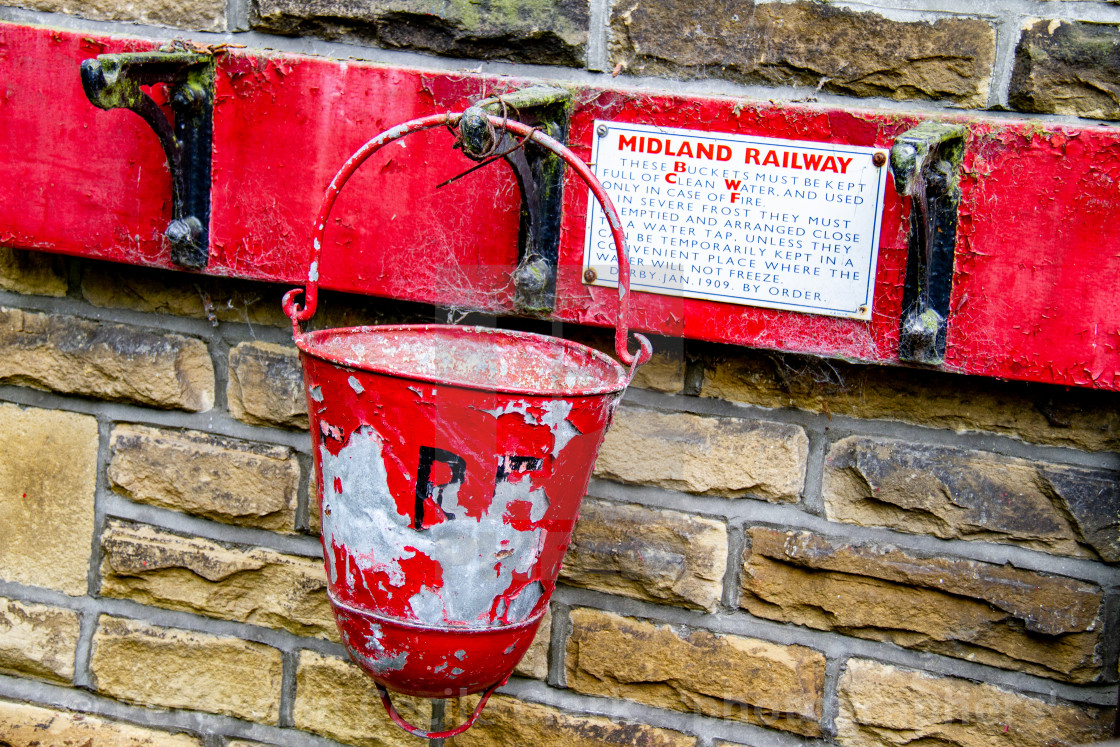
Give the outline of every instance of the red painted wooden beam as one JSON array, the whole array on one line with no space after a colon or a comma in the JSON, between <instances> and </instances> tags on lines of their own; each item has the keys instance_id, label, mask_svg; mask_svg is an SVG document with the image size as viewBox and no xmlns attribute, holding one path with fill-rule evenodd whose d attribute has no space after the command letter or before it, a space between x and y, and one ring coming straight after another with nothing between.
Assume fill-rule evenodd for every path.
<instances>
[{"instance_id":1,"label":"red painted wooden beam","mask_svg":"<svg viewBox=\"0 0 1120 747\"><path fill-rule=\"evenodd\" d=\"M1044 126L1037 122L945 115L968 127L945 370L1113 390L1120 389L1120 317L1114 309L1120 275L1120 129L1106 126ZM478 98L526 87L533 81L458 73L429 72L249 50L232 50L217 57L209 274L297 284L306 277L314 215L324 190L341 163L365 141L396 123L433 113L462 110ZM130 111L100 111L86 101L77 72L80 61L101 53L153 49L154 42L0 24L0 149L0 244L149 266L171 268L164 230L170 218L170 177L155 135ZM326 288L503 313L512 309L510 275L517 258L518 192L504 165L484 168L439 190L434 186L474 164L453 149L450 133L434 131L411 137L372 158L338 200L323 250L321 284ZM910 201L899 198L890 180L884 205L872 319L863 321L639 293L635 294L632 327L654 333L882 363L896 363ZM578 155L589 161L595 119L737 134L886 148L921 116L640 92L575 88L570 143ZM581 265L588 192L569 175L565 199L555 319L601 325L613 325L614 289L584 285Z\"/></svg>"}]
</instances>

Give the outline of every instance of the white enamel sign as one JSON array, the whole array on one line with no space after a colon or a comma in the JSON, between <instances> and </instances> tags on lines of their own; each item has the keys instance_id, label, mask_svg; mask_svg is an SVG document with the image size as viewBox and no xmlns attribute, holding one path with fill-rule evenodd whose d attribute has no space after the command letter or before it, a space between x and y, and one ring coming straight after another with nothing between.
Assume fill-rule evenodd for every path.
<instances>
[{"instance_id":1,"label":"white enamel sign","mask_svg":"<svg viewBox=\"0 0 1120 747\"><path fill-rule=\"evenodd\" d=\"M856 319L870 319L886 177L886 149L745 136L597 121L593 150L593 167L619 211L629 247L632 290ZM609 226L597 202L592 198L584 251L585 280L593 269L595 285L616 286L618 269Z\"/></svg>"}]
</instances>

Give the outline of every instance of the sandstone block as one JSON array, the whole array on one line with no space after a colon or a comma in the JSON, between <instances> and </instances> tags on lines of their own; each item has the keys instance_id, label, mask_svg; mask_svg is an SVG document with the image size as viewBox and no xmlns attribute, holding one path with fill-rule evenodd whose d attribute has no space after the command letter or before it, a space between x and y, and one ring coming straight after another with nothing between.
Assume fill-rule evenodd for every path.
<instances>
[{"instance_id":1,"label":"sandstone block","mask_svg":"<svg viewBox=\"0 0 1120 747\"><path fill-rule=\"evenodd\" d=\"M990 685L902 669L867 660L849 659L839 683L840 712L836 720L839 744L849 747L891 747L904 744L935 744L947 747L986 747L997 744L1009 747L1067 746L1100 741L1111 732L1112 710L1071 704L1006 691Z\"/></svg>"},{"instance_id":2,"label":"sandstone block","mask_svg":"<svg viewBox=\"0 0 1120 747\"><path fill-rule=\"evenodd\" d=\"M45 605L21 602L0 597L0 673L36 677L69 683L72 679L80 624L78 613Z\"/></svg>"},{"instance_id":3,"label":"sandstone block","mask_svg":"<svg viewBox=\"0 0 1120 747\"><path fill-rule=\"evenodd\" d=\"M214 401L214 371L205 342L198 339L118 324L94 322L76 317L0 308L0 382L158 407L202 411L210 409Z\"/></svg>"},{"instance_id":4,"label":"sandstone block","mask_svg":"<svg viewBox=\"0 0 1120 747\"><path fill-rule=\"evenodd\" d=\"M543 618L537 632L529 648L515 669L514 674L518 676L542 680L547 678L549 666L548 657L551 639L552 615L551 610L547 610Z\"/></svg>"},{"instance_id":5,"label":"sandstone block","mask_svg":"<svg viewBox=\"0 0 1120 747\"><path fill-rule=\"evenodd\" d=\"M18 0L17 6L46 12L65 13L95 20L122 21L201 31L224 31L226 27L225 4L219 0L191 0L183 3L169 2L165 0L134 0L128 3L121 3L110 0L77 1L73 0Z\"/></svg>"},{"instance_id":6,"label":"sandstone block","mask_svg":"<svg viewBox=\"0 0 1120 747\"><path fill-rule=\"evenodd\" d=\"M254 443L192 431L174 431L131 425L118 425L113 430L110 443L112 455L107 474L114 489L134 500L199 515L222 522L292 532L294 528L300 468L291 448Z\"/></svg>"},{"instance_id":7,"label":"sandstone block","mask_svg":"<svg viewBox=\"0 0 1120 747\"><path fill-rule=\"evenodd\" d=\"M639 368L629 386L674 394L680 393L684 389L686 366L682 350L660 350L655 347L654 354L648 362ZM610 352L613 358L613 347Z\"/></svg>"},{"instance_id":8,"label":"sandstone block","mask_svg":"<svg viewBox=\"0 0 1120 747\"><path fill-rule=\"evenodd\" d=\"M821 653L799 646L786 646L755 639L696 630L685 633L674 628L585 608L571 611L572 631L566 654L567 685L570 689L593 695L632 700L646 705L760 724L809 736L819 736L824 682L825 659Z\"/></svg>"},{"instance_id":9,"label":"sandstone block","mask_svg":"<svg viewBox=\"0 0 1120 747\"><path fill-rule=\"evenodd\" d=\"M942 100L973 108L986 105L995 53L995 30L988 22L970 18L941 18L935 22L891 20L877 13L852 11L829 4L803 1L791 3L763 2L700 4L679 0L628 0L613 6L611 61L636 74L697 78L723 78L754 84L811 86L831 93L892 98Z\"/></svg>"},{"instance_id":10,"label":"sandstone block","mask_svg":"<svg viewBox=\"0 0 1120 747\"><path fill-rule=\"evenodd\" d=\"M727 554L727 529L723 522L674 511L650 509L634 505L620 505L586 498L561 570L561 579L568 584L655 602L712 610L719 604Z\"/></svg>"},{"instance_id":11,"label":"sandstone block","mask_svg":"<svg viewBox=\"0 0 1120 747\"><path fill-rule=\"evenodd\" d=\"M828 519L870 526L881 526L949 539L972 539L1013 544L1058 554L1120 560L1120 481L1115 473L1104 470L1084 469L1011 458L984 452L901 441L853 436L833 444L827 459L823 488Z\"/></svg>"},{"instance_id":12,"label":"sandstone block","mask_svg":"<svg viewBox=\"0 0 1120 747\"><path fill-rule=\"evenodd\" d=\"M121 308L150 313L159 313L209 320L213 323L227 322L274 326L290 329L290 322L281 309L282 290L276 286L262 283L238 282L223 278L140 267L131 267L127 273L120 272L119 266L108 263L87 263L82 276L81 289L84 298L96 307Z\"/></svg>"},{"instance_id":13,"label":"sandstone block","mask_svg":"<svg viewBox=\"0 0 1120 747\"><path fill-rule=\"evenodd\" d=\"M1047 490L1052 490L1058 505L1067 511L1081 534L1081 541L1093 549L1105 562L1120 563L1120 488L1116 474L1102 470L1086 470L1054 465L1040 467L1040 480Z\"/></svg>"},{"instance_id":14,"label":"sandstone block","mask_svg":"<svg viewBox=\"0 0 1120 747\"><path fill-rule=\"evenodd\" d=\"M1102 639L1101 589L1087 582L968 560L920 556L886 544L853 543L805 531L782 531L755 527L748 531L750 543L744 565L740 605L757 616L901 645L1071 682L1097 682L1105 672L1098 646Z\"/></svg>"},{"instance_id":15,"label":"sandstone block","mask_svg":"<svg viewBox=\"0 0 1120 747\"><path fill-rule=\"evenodd\" d=\"M150 526L110 521L102 536L103 557L101 595L129 599L143 604L286 630L294 634L339 640L327 598L325 573L321 560L284 554L260 548L230 547L199 537L184 537Z\"/></svg>"},{"instance_id":16,"label":"sandstone block","mask_svg":"<svg viewBox=\"0 0 1120 747\"><path fill-rule=\"evenodd\" d=\"M588 5L582 0L546 0L512 5L490 0L467 4L446 0L423 2L419 0L374 0L357 5L337 0L260 0L253 5L256 12L252 24L255 29L295 35L313 34L331 39L342 39L393 48L417 49L450 56L486 59L498 58L532 63L578 66L583 65L587 41Z\"/></svg>"},{"instance_id":17,"label":"sandstone block","mask_svg":"<svg viewBox=\"0 0 1120 747\"><path fill-rule=\"evenodd\" d=\"M385 713L373 682L359 667L348 660L305 650L300 652L293 717L295 728L361 747L415 747L421 742L393 723ZM393 704L401 715L416 726L427 726L431 720L430 700L393 695ZM455 701L448 701L448 712L455 708Z\"/></svg>"},{"instance_id":18,"label":"sandstone block","mask_svg":"<svg viewBox=\"0 0 1120 747\"><path fill-rule=\"evenodd\" d=\"M1065 446L1094 451L1120 449L1120 393L1046 387L1019 382L997 382L984 378L939 372L855 364L812 357L739 350L732 357L708 355L701 395L772 408L792 407L826 414L901 421L934 428L999 433L1032 442Z\"/></svg>"},{"instance_id":19,"label":"sandstone block","mask_svg":"<svg viewBox=\"0 0 1120 747\"><path fill-rule=\"evenodd\" d=\"M619 409L602 447L595 469L596 476L623 482L646 484L686 492L730 497L755 496L774 502L797 502L803 487L809 439L799 426L744 419L683 414L666 414L625 406Z\"/></svg>"},{"instance_id":20,"label":"sandstone block","mask_svg":"<svg viewBox=\"0 0 1120 747\"><path fill-rule=\"evenodd\" d=\"M5 456L0 462L0 567L0 579L30 585L48 587L74 596L85 594L93 534L98 442L98 427L95 418L67 412L19 407L0 403L0 450Z\"/></svg>"},{"instance_id":21,"label":"sandstone block","mask_svg":"<svg viewBox=\"0 0 1120 747\"><path fill-rule=\"evenodd\" d=\"M1016 51L1015 62L1009 89L1009 104L1020 111L1068 115L1111 120L1120 120L1120 25L1114 24L1048 20L1030 20L1022 30Z\"/></svg>"},{"instance_id":22,"label":"sandstone block","mask_svg":"<svg viewBox=\"0 0 1120 747\"><path fill-rule=\"evenodd\" d=\"M7 701L0 701L0 743L14 747L122 747L202 747L203 741L197 737L145 728L113 721L90 715L74 713Z\"/></svg>"},{"instance_id":23,"label":"sandstone block","mask_svg":"<svg viewBox=\"0 0 1120 747\"><path fill-rule=\"evenodd\" d=\"M248 342L239 344L229 352L229 382L227 388L227 396L231 413L235 418L254 425L277 425L285 427L305 429L309 427L302 373L296 348L272 343Z\"/></svg>"},{"instance_id":24,"label":"sandstone block","mask_svg":"<svg viewBox=\"0 0 1120 747\"><path fill-rule=\"evenodd\" d=\"M282 664L281 652L263 644L183 630L158 627L127 619L102 616L94 637L91 667L96 690L105 695L136 704L203 711L273 724L278 721Z\"/></svg>"},{"instance_id":25,"label":"sandstone block","mask_svg":"<svg viewBox=\"0 0 1120 747\"><path fill-rule=\"evenodd\" d=\"M475 726L463 734L448 741L449 747L522 747L529 744L538 747L599 747L605 745L624 747L690 747L697 744L696 738L674 731L626 721L618 721L602 717L570 714L552 707L518 700L509 696L497 695L491 698ZM460 723L471 711L477 702L477 695L462 700L459 712L449 723Z\"/></svg>"},{"instance_id":26,"label":"sandstone block","mask_svg":"<svg viewBox=\"0 0 1120 747\"><path fill-rule=\"evenodd\" d=\"M60 297L66 294L68 286L64 260L57 256L41 252L29 251L0 247L0 289L24 294Z\"/></svg>"}]
</instances>

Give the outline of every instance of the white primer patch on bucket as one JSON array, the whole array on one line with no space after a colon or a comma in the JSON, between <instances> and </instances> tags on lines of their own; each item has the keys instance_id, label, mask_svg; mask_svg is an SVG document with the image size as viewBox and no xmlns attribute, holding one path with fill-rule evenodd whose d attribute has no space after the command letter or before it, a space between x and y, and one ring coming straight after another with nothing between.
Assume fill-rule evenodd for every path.
<instances>
[{"instance_id":1,"label":"white primer patch on bucket","mask_svg":"<svg viewBox=\"0 0 1120 747\"><path fill-rule=\"evenodd\" d=\"M365 646L346 645L346 648L351 657L357 662L377 675L383 675L401 670L406 666L409 652L405 650L393 652L388 651L382 642L383 634L381 626L376 623L369 623L370 634L365 637Z\"/></svg>"},{"instance_id":2,"label":"white primer patch on bucket","mask_svg":"<svg viewBox=\"0 0 1120 747\"><path fill-rule=\"evenodd\" d=\"M435 589L425 587L406 601L418 621L435 625L458 623L474 628L492 627L487 619L496 599L510 592L515 573L525 574L535 566L543 546L544 530L517 531L502 519L511 502L529 501L531 518L538 522L547 511L548 501L543 489L533 487L530 472L516 482L498 482L490 509L478 520L458 510L457 485L446 485L442 504L458 517L418 531L412 528L410 518L399 513L389 491L381 436L370 426L361 426L336 456L320 447L324 504L323 533L327 547L344 547L352 562L362 569L387 573L391 587L402 587L406 581L400 562L420 552L438 562L443 570L443 587ZM530 584L510 603L509 623L526 619L544 591L540 584ZM333 552L326 552L332 582L338 579ZM336 480L341 484L341 494L335 490Z\"/></svg>"}]
</instances>

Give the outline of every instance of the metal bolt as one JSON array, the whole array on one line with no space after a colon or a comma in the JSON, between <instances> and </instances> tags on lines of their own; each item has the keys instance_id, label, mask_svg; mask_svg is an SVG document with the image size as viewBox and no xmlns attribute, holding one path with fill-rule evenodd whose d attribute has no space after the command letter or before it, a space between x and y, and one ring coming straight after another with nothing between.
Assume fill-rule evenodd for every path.
<instances>
[{"instance_id":1,"label":"metal bolt","mask_svg":"<svg viewBox=\"0 0 1120 747\"><path fill-rule=\"evenodd\" d=\"M872 160L873 165L877 167L881 167L885 165L887 161L887 157L886 153L881 151L874 153Z\"/></svg>"},{"instance_id":2,"label":"metal bolt","mask_svg":"<svg viewBox=\"0 0 1120 747\"><path fill-rule=\"evenodd\" d=\"M165 231L165 235L171 246L172 261L182 266L194 269L200 269L206 266L208 250L203 244L203 227L199 219L193 215L185 218L173 220Z\"/></svg>"},{"instance_id":3,"label":"metal bolt","mask_svg":"<svg viewBox=\"0 0 1120 747\"><path fill-rule=\"evenodd\" d=\"M589 268L584 271L583 278L585 283L594 283L597 279L597 273L593 268Z\"/></svg>"},{"instance_id":4,"label":"metal bolt","mask_svg":"<svg viewBox=\"0 0 1120 747\"><path fill-rule=\"evenodd\" d=\"M204 88L188 84L178 86L173 89L172 98L173 102L179 107L195 106L206 102L208 95Z\"/></svg>"},{"instance_id":5,"label":"metal bolt","mask_svg":"<svg viewBox=\"0 0 1120 747\"><path fill-rule=\"evenodd\" d=\"M596 134L600 137L605 137L608 133L608 126L602 124L597 126L596 130Z\"/></svg>"},{"instance_id":6,"label":"metal bolt","mask_svg":"<svg viewBox=\"0 0 1120 747\"><path fill-rule=\"evenodd\" d=\"M165 232L165 236L174 247L188 247L198 241L201 235L201 225L197 218L191 216L186 219L176 219L171 222Z\"/></svg>"},{"instance_id":7,"label":"metal bolt","mask_svg":"<svg viewBox=\"0 0 1120 747\"><path fill-rule=\"evenodd\" d=\"M538 293L544 289L552 278L552 269L546 260L539 258L518 268L513 274L513 280L515 285L521 293L532 294Z\"/></svg>"}]
</instances>

